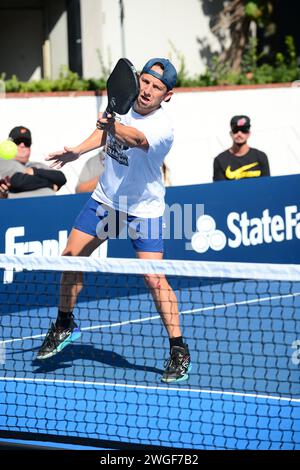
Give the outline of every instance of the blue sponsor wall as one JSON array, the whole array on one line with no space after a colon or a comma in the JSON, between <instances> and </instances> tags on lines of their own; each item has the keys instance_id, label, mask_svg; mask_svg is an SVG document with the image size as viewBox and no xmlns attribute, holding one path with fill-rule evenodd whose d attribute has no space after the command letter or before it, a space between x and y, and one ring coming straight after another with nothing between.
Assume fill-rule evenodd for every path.
<instances>
[{"instance_id":1,"label":"blue sponsor wall","mask_svg":"<svg viewBox=\"0 0 300 470\"><path fill-rule=\"evenodd\" d=\"M168 207L166 214L166 258L178 259L281 263L299 263L300 245L300 214L299 210L300 192L300 175L278 177L269 177L230 182L222 182L198 185L167 188L166 200ZM88 198L89 194L21 199L0 200L0 252L12 254L34 253L41 255L56 255L63 249L67 235L76 216ZM133 257L134 253L129 240L109 240L107 255L113 257Z\"/></svg>"},{"instance_id":2,"label":"blue sponsor wall","mask_svg":"<svg viewBox=\"0 0 300 470\"><path fill-rule=\"evenodd\" d=\"M221 232L217 238L217 246L209 247L204 251L198 252L187 246L187 240L175 240L167 244L168 257L197 260L281 263L300 263L300 175L278 177L268 177L237 181L225 181L202 185L184 187L170 188L167 199L169 206L179 201L183 204L204 205L203 210L204 214L210 216L216 227L209 233L204 233L208 238L212 236L214 231ZM195 234L199 231L194 225Z\"/></svg>"}]
</instances>

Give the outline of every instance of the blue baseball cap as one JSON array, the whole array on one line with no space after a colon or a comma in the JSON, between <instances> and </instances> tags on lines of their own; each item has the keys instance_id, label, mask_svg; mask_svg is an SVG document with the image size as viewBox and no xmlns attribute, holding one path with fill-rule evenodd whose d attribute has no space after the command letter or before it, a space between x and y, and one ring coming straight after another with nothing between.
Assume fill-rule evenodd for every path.
<instances>
[{"instance_id":1,"label":"blue baseball cap","mask_svg":"<svg viewBox=\"0 0 300 470\"><path fill-rule=\"evenodd\" d=\"M152 75L160 80L164 83L168 90L171 90L175 86L177 79L177 72L175 68L171 62L167 59L163 58L153 58L148 61L144 66L141 73L146 73ZM155 64L161 65L163 69L163 73L161 74L151 69Z\"/></svg>"}]
</instances>

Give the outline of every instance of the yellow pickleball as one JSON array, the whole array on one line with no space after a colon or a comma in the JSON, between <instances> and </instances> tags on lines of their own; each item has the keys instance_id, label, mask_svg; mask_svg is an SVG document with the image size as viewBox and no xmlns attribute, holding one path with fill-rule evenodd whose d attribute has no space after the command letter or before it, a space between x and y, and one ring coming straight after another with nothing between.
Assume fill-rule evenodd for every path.
<instances>
[{"instance_id":1,"label":"yellow pickleball","mask_svg":"<svg viewBox=\"0 0 300 470\"><path fill-rule=\"evenodd\" d=\"M8 139L0 143L0 158L6 160L10 160L15 158L17 154L18 150L17 146L12 140Z\"/></svg>"}]
</instances>

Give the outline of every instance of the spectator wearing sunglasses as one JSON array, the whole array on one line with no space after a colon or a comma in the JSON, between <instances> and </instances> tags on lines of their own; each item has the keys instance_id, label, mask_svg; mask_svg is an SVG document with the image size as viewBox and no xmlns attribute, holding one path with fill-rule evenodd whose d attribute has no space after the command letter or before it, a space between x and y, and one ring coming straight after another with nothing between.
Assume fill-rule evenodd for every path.
<instances>
[{"instance_id":1,"label":"spectator wearing sunglasses","mask_svg":"<svg viewBox=\"0 0 300 470\"><path fill-rule=\"evenodd\" d=\"M249 147L248 140L251 134L250 131L251 125L249 117L244 115L233 116L230 122L231 131L230 135L232 139L232 146L227 150L218 155L214 160L213 173L213 181L230 180L238 180L246 178L260 177L265 176L270 176L270 172L268 159L265 153L257 149Z\"/></svg>"},{"instance_id":2,"label":"spectator wearing sunglasses","mask_svg":"<svg viewBox=\"0 0 300 470\"><path fill-rule=\"evenodd\" d=\"M9 138L18 146L18 152L14 160L0 160L0 197L16 198L55 194L66 182L65 174L61 171L51 169L43 163L30 161L32 138L30 130L24 126L17 126L12 129L9 134Z\"/></svg>"},{"instance_id":3,"label":"spectator wearing sunglasses","mask_svg":"<svg viewBox=\"0 0 300 470\"><path fill-rule=\"evenodd\" d=\"M18 152L15 160L28 167L33 166L33 163L29 163L29 160L31 153L32 138L31 133L29 129L23 126L17 126L12 129L9 134L9 138L18 146Z\"/></svg>"}]
</instances>

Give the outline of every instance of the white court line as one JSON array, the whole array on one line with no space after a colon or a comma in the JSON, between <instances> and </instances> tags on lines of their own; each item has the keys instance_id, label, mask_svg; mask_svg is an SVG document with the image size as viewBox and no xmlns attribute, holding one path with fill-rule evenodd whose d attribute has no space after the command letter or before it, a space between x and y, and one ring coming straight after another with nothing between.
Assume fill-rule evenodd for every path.
<instances>
[{"instance_id":1,"label":"white court line","mask_svg":"<svg viewBox=\"0 0 300 470\"><path fill-rule=\"evenodd\" d=\"M294 293L292 294L288 294L276 296L272 296L247 300L243 301L224 304L215 305L207 307L203 307L198 309L185 310L180 312L180 315L203 312L208 311L227 308L235 306L245 305L253 303L263 302L271 300L275 300L287 298L296 297L300 295L300 293ZM81 328L81 331L91 331L99 329L111 328L121 326L123 326L135 323L140 323L148 321L160 319L160 315L156 315L143 318L134 319L116 323L105 324L88 327ZM46 336L46 334L39 334L41 335L29 336L1 341L1 344L6 344L28 340L42 338Z\"/></svg>"},{"instance_id":2,"label":"white court line","mask_svg":"<svg viewBox=\"0 0 300 470\"><path fill-rule=\"evenodd\" d=\"M101 382L81 381L57 379L47 379L27 378L5 377L0 377L0 381L31 382L45 384L59 384L97 386L117 388L122 388L142 390L150 390L170 392L174 391L192 393L215 395L220 395L241 397L261 399L281 401L286 401L290 403L300 403L300 399L289 397L284 397L268 395L245 393L228 391L218 390L197 389L191 388L171 387L149 386L131 384L113 383Z\"/></svg>"}]
</instances>

